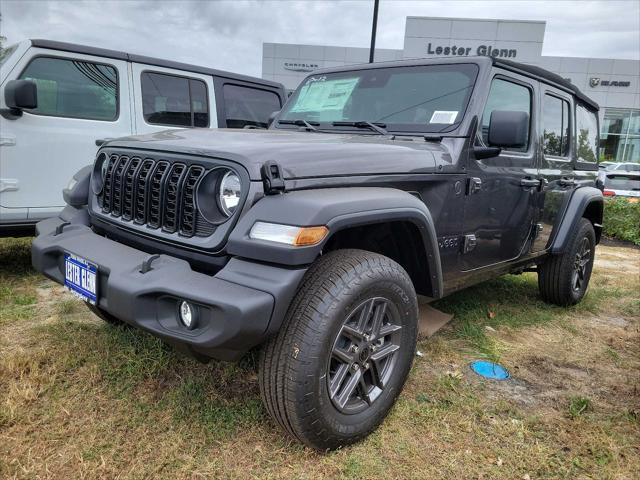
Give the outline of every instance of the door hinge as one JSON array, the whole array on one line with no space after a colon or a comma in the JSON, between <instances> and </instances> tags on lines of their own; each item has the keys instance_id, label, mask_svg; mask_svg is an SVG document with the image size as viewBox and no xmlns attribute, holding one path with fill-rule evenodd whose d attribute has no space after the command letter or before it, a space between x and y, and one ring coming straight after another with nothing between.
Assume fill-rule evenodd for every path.
<instances>
[{"instance_id":1,"label":"door hinge","mask_svg":"<svg viewBox=\"0 0 640 480\"><path fill-rule=\"evenodd\" d=\"M285 192L285 184L281 168L277 162L269 161L263 164L261 171L262 178L264 186L265 194L275 194Z\"/></svg>"},{"instance_id":2,"label":"door hinge","mask_svg":"<svg viewBox=\"0 0 640 480\"><path fill-rule=\"evenodd\" d=\"M481 190L482 180L476 177L472 177L468 179L467 190L467 195L471 195L480 191Z\"/></svg>"},{"instance_id":3,"label":"door hinge","mask_svg":"<svg viewBox=\"0 0 640 480\"><path fill-rule=\"evenodd\" d=\"M464 254L468 253L474 250L477 244L477 240L475 234L468 234L464 236L463 251Z\"/></svg>"}]
</instances>

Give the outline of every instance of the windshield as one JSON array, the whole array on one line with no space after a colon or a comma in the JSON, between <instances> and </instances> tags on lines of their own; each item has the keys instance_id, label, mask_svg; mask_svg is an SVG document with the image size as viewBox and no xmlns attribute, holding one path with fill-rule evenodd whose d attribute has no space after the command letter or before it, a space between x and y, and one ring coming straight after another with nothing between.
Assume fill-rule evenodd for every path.
<instances>
[{"instance_id":1,"label":"windshield","mask_svg":"<svg viewBox=\"0 0 640 480\"><path fill-rule=\"evenodd\" d=\"M388 131L401 132L439 132L449 130L462 120L478 73L478 67L474 64L456 64L407 67L395 67L313 75L305 80L288 101L278 118L286 123L297 120L313 123L321 129L338 129L334 122L370 122L384 125ZM296 128L289 125L278 124L280 128Z\"/></svg>"},{"instance_id":2,"label":"windshield","mask_svg":"<svg viewBox=\"0 0 640 480\"><path fill-rule=\"evenodd\" d=\"M1 48L0 51L0 66L4 64L5 62L17 48L19 44L14 44L10 46L5 48Z\"/></svg>"}]
</instances>

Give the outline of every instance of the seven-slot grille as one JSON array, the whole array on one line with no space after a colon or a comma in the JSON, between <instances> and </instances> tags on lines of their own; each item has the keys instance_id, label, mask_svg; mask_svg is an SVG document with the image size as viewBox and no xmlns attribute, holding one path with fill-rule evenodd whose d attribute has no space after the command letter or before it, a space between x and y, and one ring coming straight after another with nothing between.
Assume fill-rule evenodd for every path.
<instances>
[{"instance_id":1,"label":"seven-slot grille","mask_svg":"<svg viewBox=\"0 0 640 480\"><path fill-rule=\"evenodd\" d=\"M196 205L196 186L206 172L204 167L199 165L186 165L182 163L171 163L164 160L113 154L108 158L103 181L103 189L98 198L98 203L103 213L125 221L170 233L178 233L186 237L211 235L213 227L198 213Z\"/></svg>"}]
</instances>

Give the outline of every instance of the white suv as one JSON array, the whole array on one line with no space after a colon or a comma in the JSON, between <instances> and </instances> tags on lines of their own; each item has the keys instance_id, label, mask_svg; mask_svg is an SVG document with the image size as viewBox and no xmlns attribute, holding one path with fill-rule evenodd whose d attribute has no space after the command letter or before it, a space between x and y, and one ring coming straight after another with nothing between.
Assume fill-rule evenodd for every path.
<instances>
[{"instance_id":1,"label":"white suv","mask_svg":"<svg viewBox=\"0 0 640 480\"><path fill-rule=\"evenodd\" d=\"M269 115L280 109L286 98L282 84L243 75L120 52L45 40L28 40L5 49L0 61L0 236L32 233L36 221L57 214L64 206L62 190L75 172L93 161L98 147L108 139L175 128L259 128L267 126Z\"/></svg>"}]
</instances>

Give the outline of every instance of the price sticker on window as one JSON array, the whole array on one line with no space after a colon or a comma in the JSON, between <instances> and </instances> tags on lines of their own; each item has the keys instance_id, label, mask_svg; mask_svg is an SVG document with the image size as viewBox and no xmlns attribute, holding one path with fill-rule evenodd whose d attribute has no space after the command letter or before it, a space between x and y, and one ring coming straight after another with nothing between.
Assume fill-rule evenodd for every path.
<instances>
[{"instance_id":1,"label":"price sticker on window","mask_svg":"<svg viewBox=\"0 0 640 480\"><path fill-rule=\"evenodd\" d=\"M290 111L299 113L302 112L308 112L332 110L340 110L344 108L360 78L348 78L344 79L321 81L309 81L306 85L301 88L300 92L295 104Z\"/></svg>"},{"instance_id":2,"label":"price sticker on window","mask_svg":"<svg viewBox=\"0 0 640 480\"><path fill-rule=\"evenodd\" d=\"M437 111L436 109L433 113L429 123L434 124L445 124L449 125L454 123L458 115L458 111Z\"/></svg>"}]
</instances>

